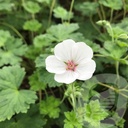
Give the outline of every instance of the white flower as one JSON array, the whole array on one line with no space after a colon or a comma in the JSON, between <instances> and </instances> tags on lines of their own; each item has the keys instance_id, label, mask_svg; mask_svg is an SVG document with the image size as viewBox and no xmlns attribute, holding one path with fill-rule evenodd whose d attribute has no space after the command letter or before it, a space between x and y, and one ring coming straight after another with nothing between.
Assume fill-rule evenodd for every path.
<instances>
[{"instance_id":1,"label":"white flower","mask_svg":"<svg viewBox=\"0 0 128 128\"><path fill-rule=\"evenodd\" d=\"M51 55L46 58L46 68L48 72L55 73L55 77L54 78L57 82L62 83L70 84L71 83L75 81L76 79L81 80L86 80L92 77L93 74L95 70L96 66L96 65L95 61L92 60L93 54L93 52L91 48L83 42L79 42L75 43L73 40L69 39L67 39L60 43L55 46L54 53L56 55Z\"/></svg>"}]
</instances>

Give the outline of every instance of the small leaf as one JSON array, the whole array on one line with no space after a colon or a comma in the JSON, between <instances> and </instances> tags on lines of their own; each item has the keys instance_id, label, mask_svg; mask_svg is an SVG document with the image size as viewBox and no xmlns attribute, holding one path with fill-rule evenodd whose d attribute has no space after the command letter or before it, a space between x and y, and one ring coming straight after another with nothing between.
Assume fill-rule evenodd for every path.
<instances>
[{"instance_id":1,"label":"small leaf","mask_svg":"<svg viewBox=\"0 0 128 128\"><path fill-rule=\"evenodd\" d=\"M0 52L0 56L1 54L0 59L0 66L4 65L5 64L9 64L13 65L18 64L20 64L18 63L22 61L21 56L24 55L27 49L27 46L22 43L21 39L17 39L13 37L11 37L7 39L4 45L4 46L3 50L1 47Z\"/></svg>"},{"instance_id":2,"label":"small leaf","mask_svg":"<svg viewBox=\"0 0 128 128\"><path fill-rule=\"evenodd\" d=\"M34 38L34 46L40 48L44 47L45 46L49 46L53 40L51 39L49 34L43 34L45 35L42 34L37 36Z\"/></svg>"},{"instance_id":3,"label":"small leaf","mask_svg":"<svg viewBox=\"0 0 128 128\"><path fill-rule=\"evenodd\" d=\"M65 121L64 119L65 125L64 123L64 128L82 128L82 124L83 125L80 121L79 123L79 118L77 118L76 113L72 111L70 112L66 112L64 113L66 117Z\"/></svg>"},{"instance_id":4,"label":"small leaf","mask_svg":"<svg viewBox=\"0 0 128 128\"><path fill-rule=\"evenodd\" d=\"M90 101L90 103L85 105L85 119L84 117L85 121L86 121L91 125L95 127L99 127L100 125L100 121L104 119L108 116L108 114L105 110L100 107L100 104L98 100L94 100L96 101Z\"/></svg>"},{"instance_id":5,"label":"small leaf","mask_svg":"<svg viewBox=\"0 0 128 128\"><path fill-rule=\"evenodd\" d=\"M34 72L29 78L29 83L31 87L31 91L32 90L36 91L43 90L46 88L46 84L44 84L44 83L39 81L38 74L39 76L38 71Z\"/></svg>"},{"instance_id":6,"label":"small leaf","mask_svg":"<svg viewBox=\"0 0 128 128\"><path fill-rule=\"evenodd\" d=\"M52 0L35 0L38 2L49 5L52 3Z\"/></svg>"},{"instance_id":7,"label":"small leaf","mask_svg":"<svg viewBox=\"0 0 128 128\"><path fill-rule=\"evenodd\" d=\"M4 46L5 43L11 36L9 32L9 31L0 30L0 47Z\"/></svg>"},{"instance_id":8,"label":"small leaf","mask_svg":"<svg viewBox=\"0 0 128 128\"><path fill-rule=\"evenodd\" d=\"M71 23L73 24L64 24L52 25L47 31L47 33L51 35L52 37L56 39L57 42L59 42L64 40L68 38L71 38L71 34L73 37L73 34L75 38L76 32L74 31L78 30L79 27L78 24Z\"/></svg>"},{"instance_id":9,"label":"small leaf","mask_svg":"<svg viewBox=\"0 0 128 128\"><path fill-rule=\"evenodd\" d=\"M40 110L41 114L47 115L51 118L58 118L59 117L60 107L59 109L60 101L60 100L56 98L55 98L52 96L48 97L47 96L46 100L43 100L40 104Z\"/></svg>"},{"instance_id":10,"label":"small leaf","mask_svg":"<svg viewBox=\"0 0 128 128\"><path fill-rule=\"evenodd\" d=\"M38 22L38 21L34 19L35 20L30 20L25 22L23 26L23 29L26 30L32 31L35 32L39 30L41 28L42 24Z\"/></svg>"},{"instance_id":11,"label":"small leaf","mask_svg":"<svg viewBox=\"0 0 128 128\"><path fill-rule=\"evenodd\" d=\"M62 7L59 6L57 7L53 10L55 18L56 17L57 18L61 18L63 20L68 20L72 18L73 17L73 13L68 12L67 10Z\"/></svg>"},{"instance_id":12,"label":"small leaf","mask_svg":"<svg viewBox=\"0 0 128 128\"><path fill-rule=\"evenodd\" d=\"M96 14L97 13L96 9L97 10L99 5L98 2L83 2L81 5L81 3L76 5L75 8L77 11L81 11L82 14L88 16L90 16ZM83 12L83 10L84 10L84 11Z\"/></svg>"},{"instance_id":13,"label":"small leaf","mask_svg":"<svg viewBox=\"0 0 128 128\"><path fill-rule=\"evenodd\" d=\"M30 13L34 14L39 12L41 8L40 7L38 3L30 1L25 1L27 2L24 2L23 6L27 12L28 11Z\"/></svg>"},{"instance_id":14,"label":"small leaf","mask_svg":"<svg viewBox=\"0 0 128 128\"><path fill-rule=\"evenodd\" d=\"M110 0L99 0L99 3L105 5L103 6L109 7L115 10L119 10L122 9L123 5L123 2L120 0L112 0L114 1Z\"/></svg>"},{"instance_id":15,"label":"small leaf","mask_svg":"<svg viewBox=\"0 0 128 128\"><path fill-rule=\"evenodd\" d=\"M0 10L7 11L11 11L14 6L15 6L13 2L9 0L4 1L6 0L0 0Z\"/></svg>"}]
</instances>

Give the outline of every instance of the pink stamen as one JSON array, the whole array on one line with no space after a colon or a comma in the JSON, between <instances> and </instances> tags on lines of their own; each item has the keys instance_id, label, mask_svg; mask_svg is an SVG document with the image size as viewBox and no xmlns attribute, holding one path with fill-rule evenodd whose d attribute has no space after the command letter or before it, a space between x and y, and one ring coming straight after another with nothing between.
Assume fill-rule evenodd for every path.
<instances>
[{"instance_id":1,"label":"pink stamen","mask_svg":"<svg viewBox=\"0 0 128 128\"><path fill-rule=\"evenodd\" d=\"M77 65L72 61L69 61L65 64L67 64L66 70L76 71L75 70Z\"/></svg>"}]
</instances>

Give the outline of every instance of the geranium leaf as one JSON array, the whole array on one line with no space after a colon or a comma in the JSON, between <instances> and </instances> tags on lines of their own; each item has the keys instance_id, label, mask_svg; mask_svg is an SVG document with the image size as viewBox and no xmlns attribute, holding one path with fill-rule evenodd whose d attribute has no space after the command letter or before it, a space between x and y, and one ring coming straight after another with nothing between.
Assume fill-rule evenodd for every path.
<instances>
[{"instance_id":1,"label":"geranium leaf","mask_svg":"<svg viewBox=\"0 0 128 128\"><path fill-rule=\"evenodd\" d=\"M44 83L47 84L48 84L49 87L58 87L62 85L62 83L59 83L54 80L54 74L52 74L48 72L44 69L43 68L39 70L39 80Z\"/></svg>"},{"instance_id":2,"label":"geranium leaf","mask_svg":"<svg viewBox=\"0 0 128 128\"><path fill-rule=\"evenodd\" d=\"M72 18L73 17L73 13L68 12L67 10L62 7L59 6L57 7L53 10L55 18L56 17L57 18L61 18L63 20L67 20Z\"/></svg>"},{"instance_id":3,"label":"geranium leaf","mask_svg":"<svg viewBox=\"0 0 128 128\"><path fill-rule=\"evenodd\" d=\"M62 41L68 38L71 38L71 35L74 34L74 38L76 33L75 31L79 29L79 28L78 24L71 23L73 24L64 24L52 25L47 31L47 33L54 37L55 38L57 42Z\"/></svg>"},{"instance_id":4,"label":"geranium leaf","mask_svg":"<svg viewBox=\"0 0 128 128\"><path fill-rule=\"evenodd\" d=\"M15 38L11 36L9 37L11 38L7 38L2 41L6 41L4 43L4 48L0 48L0 56L1 54L0 59L0 66L3 66L5 64L9 64L11 65L20 64L18 63L22 61L21 56L24 55L27 49L27 46L23 44L21 39Z\"/></svg>"},{"instance_id":5,"label":"geranium leaf","mask_svg":"<svg viewBox=\"0 0 128 128\"><path fill-rule=\"evenodd\" d=\"M71 111L72 112L66 112L64 113L66 117L65 121L64 119L65 125L64 123L64 128L77 128L75 127L80 128L82 128L82 123L80 123L77 117L75 112Z\"/></svg>"},{"instance_id":6,"label":"geranium leaf","mask_svg":"<svg viewBox=\"0 0 128 128\"><path fill-rule=\"evenodd\" d=\"M104 119L108 116L108 113L103 109L102 109L98 100L94 100L96 101L90 101L90 103L85 105L85 118L84 118L86 122L87 120L88 124L89 122L91 126L92 125L94 127L99 127L100 125L100 121Z\"/></svg>"},{"instance_id":7,"label":"geranium leaf","mask_svg":"<svg viewBox=\"0 0 128 128\"><path fill-rule=\"evenodd\" d=\"M4 121L6 119L11 119L12 116L16 113L21 113L19 112L26 113L27 111L27 109L29 109L30 104L35 103L36 98L37 98L35 93L34 91L26 90L20 90L19 88L25 75L25 73L24 69L19 67L19 66L11 66L9 67L5 67L0 70L0 121Z\"/></svg>"},{"instance_id":8,"label":"geranium leaf","mask_svg":"<svg viewBox=\"0 0 128 128\"><path fill-rule=\"evenodd\" d=\"M25 30L29 30L34 32L38 31L41 27L42 26L41 23L38 22L38 21L34 19L35 20L30 20L25 22L23 26L23 27Z\"/></svg>"},{"instance_id":9,"label":"geranium leaf","mask_svg":"<svg viewBox=\"0 0 128 128\"><path fill-rule=\"evenodd\" d=\"M59 117L60 107L59 109L60 101L60 100L56 98L55 98L52 96L48 97L47 96L46 100L43 100L40 104L40 110L41 114L47 115L51 118L58 118Z\"/></svg>"},{"instance_id":10,"label":"geranium leaf","mask_svg":"<svg viewBox=\"0 0 128 128\"><path fill-rule=\"evenodd\" d=\"M119 0L112 0L114 1L110 0L99 0L100 4L102 4L107 7L109 7L115 10L118 10L122 8L123 6L123 2Z\"/></svg>"},{"instance_id":11,"label":"geranium leaf","mask_svg":"<svg viewBox=\"0 0 128 128\"><path fill-rule=\"evenodd\" d=\"M41 8L40 7L38 3L30 1L26 1L23 5L23 6L27 12L28 10L29 13L33 13L34 14L39 12Z\"/></svg>"}]
</instances>

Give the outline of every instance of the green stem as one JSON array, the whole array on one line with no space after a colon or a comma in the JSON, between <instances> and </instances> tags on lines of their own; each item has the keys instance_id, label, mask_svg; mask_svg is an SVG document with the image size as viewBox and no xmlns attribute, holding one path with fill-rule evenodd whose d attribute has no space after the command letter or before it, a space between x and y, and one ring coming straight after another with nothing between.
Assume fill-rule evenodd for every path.
<instances>
[{"instance_id":1,"label":"green stem","mask_svg":"<svg viewBox=\"0 0 128 128\"><path fill-rule=\"evenodd\" d=\"M124 60L128 59L128 54L124 59L126 59Z\"/></svg>"},{"instance_id":2,"label":"green stem","mask_svg":"<svg viewBox=\"0 0 128 128\"><path fill-rule=\"evenodd\" d=\"M116 68L117 80L119 80L119 62L117 60L116 64Z\"/></svg>"},{"instance_id":3,"label":"green stem","mask_svg":"<svg viewBox=\"0 0 128 128\"><path fill-rule=\"evenodd\" d=\"M118 92L118 89L115 88L106 84L99 82L98 83L98 84L108 88L114 91Z\"/></svg>"},{"instance_id":4,"label":"green stem","mask_svg":"<svg viewBox=\"0 0 128 128\"><path fill-rule=\"evenodd\" d=\"M112 38L112 43L114 43L114 35L113 30L110 23L107 25L110 29L111 31L112 36L111 34Z\"/></svg>"},{"instance_id":5,"label":"green stem","mask_svg":"<svg viewBox=\"0 0 128 128\"><path fill-rule=\"evenodd\" d=\"M99 82L98 83L98 84L108 88L116 92L117 93L118 93L123 96L123 97L128 98L128 96L122 93L121 92L119 89L113 87L103 83Z\"/></svg>"},{"instance_id":6,"label":"green stem","mask_svg":"<svg viewBox=\"0 0 128 128\"><path fill-rule=\"evenodd\" d=\"M56 0L53 0L51 6L49 14L48 27L49 27L51 22L52 12L56 2Z\"/></svg>"},{"instance_id":7,"label":"green stem","mask_svg":"<svg viewBox=\"0 0 128 128\"><path fill-rule=\"evenodd\" d=\"M72 92L71 96L73 107L74 111L76 111L76 103L75 90L75 86L74 85L76 84L73 83L71 84L72 88Z\"/></svg>"},{"instance_id":8,"label":"green stem","mask_svg":"<svg viewBox=\"0 0 128 128\"><path fill-rule=\"evenodd\" d=\"M113 16L113 9L111 9L110 21L111 22L112 22Z\"/></svg>"},{"instance_id":9,"label":"green stem","mask_svg":"<svg viewBox=\"0 0 128 128\"><path fill-rule=\"evenodd\" d=\"M107 56L100 54L94 54L94 56L99 57L107 57Z\"/></svg>"},{"instance_id":10,"label":"green stem","mask_svg":"<svg viewBox=\"0 0 128 128\"><path fill-rule=\"evenodd\" d=\"M103 20L106 20L106 17L104 9L102 5L100 4L101 11L103 16Z\"/></svg>"},{"instance_id":11,"label":"green stem","mask_svg":"<svg viewBox=\"0 0 128 128\"><path fill-rule=\"evenodd\" d=\"M18 29L16 29L12 26L10 24L4 23L0 23L1 24L10 28L20 37L23 41L27 44L25 40L21 34L16 30Z\"/></svg>"},{"instance_id":12,"label":"green stem","mask_svg":"<svg viewBox=\"0 0 128 128\"><path fill-rule=\"evenodd\" d=\"M70 15L72 12L73 6L74 4L74 0L72 0L70 7L68 18L68 23L70 23Z\"/></svg>"},{"instance_id":13,"label":"green stem","mask_svg":"<svg viewBox=\"0 0 128 128\"><path fill-rule=\"evenodd\" d=\"M123 7L124 11L123 16L123 20L125 18L126 14L127 13L125 0L123 0Z\"/></svg>"},{"instance_id":14,"label":"green stem","mask_svg":"<svg viewBox=\"0 0 128 128\"><path fill-rule=\"evenodd\" d=\"M44 90L46 97L48 97L48 94L46 90Z\"/></svg>"},{"instance_id":15,"label":"green stem","mask_svg":"<svg viewBox=\"0 0 128 128\"><path fill-rule=\"evenodd\" d=\"M98 15L101 21L102 20L103 20L101 12L99 8L97 10ZM93 1L97 3L99 1L95 0Z\"/></svg>"},{"instance_id":16,"label":"green stem","mask_svg":"<svg viewBox=\"0 0 128 128\"><path fill-rule=\"evenodd\" d=\"M62 104L65 99L66 98L65 95L64 95L61 101Z\"/></svg>"},{"instance_id":17,"label":"green stem","mask_svg":"<svg viewBox=\"0 0 128 128\"><path fill-rule=\"evenodd\" d=\"M101 33L99 29L97 27L93 21L92 16L90 16L90 21L93 27L100 33Z\"/></svg>"},{"instance_id":18,"label":"green stem","mask_svg":"<svg viewBox=\"0 0 128 128\"><path fill-rule=\"evenodd\" d=\"M42 98L42 90L39 90L39 102L41 102Z\"/></svg>"}]
</instances>

